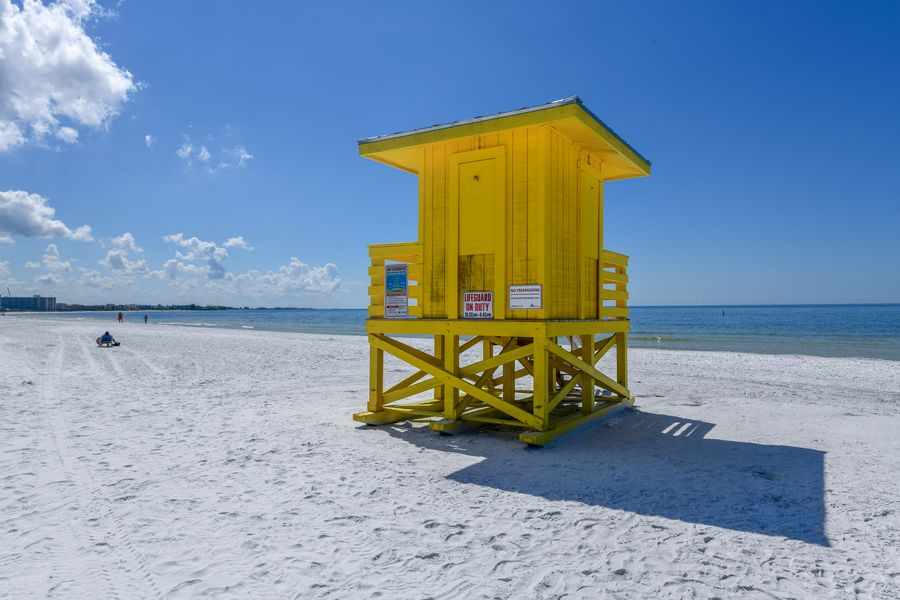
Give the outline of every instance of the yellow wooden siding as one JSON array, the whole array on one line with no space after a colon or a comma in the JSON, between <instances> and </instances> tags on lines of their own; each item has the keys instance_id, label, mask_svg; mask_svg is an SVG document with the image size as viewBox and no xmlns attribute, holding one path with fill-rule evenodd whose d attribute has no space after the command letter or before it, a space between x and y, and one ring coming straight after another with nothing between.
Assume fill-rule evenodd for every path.
<instances>
[{"instance_id":1,"label":"yellow wooden siding","mask_svg":"<svg viewBox=\"0 0 900 600\"><path fill-rule=\"evenodd\" d=\"M493 291L495 283L494 262L495 258L493 252L484 254L460 256L458 260L458 277L460 297L464 291ZM457 318L462 318L463 312L460 299Z\"/></svg>"},{"instance_id":2,"label":"yellow wooden siding","mask_svg":"<svg viewBox=\"0 0 900 600\"><path fill-rule=\"evenodd\" d=\"M462 163L459 167L459 247L459 256L485 254L493 251L494 240L499 224L494 223L495 208L492 203L496 194L494 176L494 165L492 159Z\"/></svg>"},{"instance_id":3,"label":"yellow wooden siding","mask_svg":"<svg viewBox=\"0 0 900 600\"><path fill-rule=\"evenodd\" d=\"M446 297L448 274L446 260L452 218L459 219L455 243L460 257L488 255L501 244L505 255L505 285L496 289L488 281L478 289L495 289L495 318L532 319L597 318L597 275L586 271L597 263L603 244L603 183L598 160L551 126L536 126L424 146L420 190L423 209L423 279L427 284L421 301L423 315L429 318L459 318L447 314L450 299ZM497 310L498 301L506 302L507 285L540 284L543 290L543 310ZM467 159L465 153L477 154L492 149L503 149L504 204L499 210L487 200L493 171L487 167L491 159ZM457 280L457 298L479 279L469 272L467 281ZM457 270L475 268L476 263L458 261ZM450 196L454 185L461 186L452 202Z\"/></svg>"},{"instance_id":4,"label":"yellow wooden siding","mask_svg":"<svg viewBox=\"0 0 900 600\"><path fill-rule=\"evenodd\" d=\"M578 318L578 281L577 256L580 237L577 214L577 149L570 140L551 128L550 133L548 216L547 234L548 238L547 269L548 289L545 293L546 303L545 318Z\"/></svg>"},{"instance_id":5,"label":"yellow wooden siding","mask_svg":"<svg viewBox=\"0 0 900 600\"><path fill-rule=\"evenodd\" d=\"M423 224L424 264L425 279L428 283L423 302L423 314L428 318L448 318L445 294L447 275L445 261L451 216L448 212L451 183L451 163L453 155L474 150L502 147L506 153L505 168L505 226L506 284L546 284L539 275L539 235L535 235L535 230L543 226L539 219L533 220L528 216L538 214L540 209L541 171L541 128L535 127L485 136L478 136L425 146L421 190L425 216ZM472 225L471 217L464 211L460 225L461 232L459 253L464 256L484 253L486 242L479 245L477 238L487 238L486 228ZM500 316L495 309L495 318L542 318L542 311L530 310L507 311ZM500 299L505 304L506 289L502 289L503 298L495 298L495 307ZM459 279L459 293L466 290ZM500 228L494 222L493 229L499 232ZM479 233L467 234L470 229Z\"/></svg>"},{"instance_id":6,"label":"yellow wooden siding","mask_svg":"<svg viewBox=\"0 0 900 600\"><path fill-rule=\"evenodd\" d=\"M598 314L598 293L599 289L598 274L598 258L583 258L584 270L584 276L583 280L584 284L583 293L584 308L585 318L596 318Z\"/></svg>"}]
</instances>

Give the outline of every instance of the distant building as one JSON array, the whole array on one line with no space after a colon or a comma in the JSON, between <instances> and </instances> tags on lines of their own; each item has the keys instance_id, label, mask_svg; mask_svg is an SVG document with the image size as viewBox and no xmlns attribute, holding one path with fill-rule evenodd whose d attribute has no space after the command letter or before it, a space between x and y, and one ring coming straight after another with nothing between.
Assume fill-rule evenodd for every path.
<instances>
[{"instance_id":1,"label":"distant building","mask_svg":"<svg viewBox=\"0 0 900 600\"><path fill-rule=\"evenodd\" d=\"M56 297L44 297L37 295L29 297L0 297L0 309L7 310L38 311L56 311Z\"/></svg>"}]
</instances>

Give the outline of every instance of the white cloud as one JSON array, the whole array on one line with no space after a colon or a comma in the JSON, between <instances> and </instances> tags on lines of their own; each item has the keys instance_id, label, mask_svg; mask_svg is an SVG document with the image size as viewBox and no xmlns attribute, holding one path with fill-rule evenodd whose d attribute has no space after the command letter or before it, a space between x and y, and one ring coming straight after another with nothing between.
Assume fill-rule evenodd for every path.
<instances>
[{"instance_id":1,"label":"white cloud","mask_svg":"<svg viewBox=\"0 0 900 600\"><path fill-rule=\"evenodd\" d=\"M144 249L138 246L134 237L131 233L126 232L119 236L112 238L109 243L114 247L108 251L106 257L99 262L105 265L109 268L122 274L130 275L141 274L147 274L151 271L144 259L132 260L129 253L142 254Z\"/></svg>"},{"instance_id":2,"label":"white cloud","mask_svg":"<svg viewBox=\"0 0 900 600\"><path fill-rule=\"evenodd\" d=\"M143 253L143 249L137 245L134 237L130 232L126 232L119 236L113 238L109 241L113 247L136 253Z\"/></svg>"},{"instance_id":3,"label":"white cloud","mask_svg":"<svg viewBox=\"0 0 900 600\"><path fill-rule=\"evenodd\" d=\"M224 161L219 163L218 167L220 170L232 168L243 168L249 160L253 160L254 156L248 152L242 144L225 150L226 154L233 158L229 161Z\"/></svg>"},{"instance_id":4,"label":"white cloud","mask_svg":"<svg viewBox=\"0 0 900 600\"><path fill-rule=\"evenodd\" d=\"M164 240L179 247L174 258L167 260L160 271L154 271L148 274L174 280L184 277L186 284L196 284L195 277L206 277L208 287L224 293L235 294L242 292L255 296L281 297L302 294L312 294L325 295L336 291L341 287L342 279L336 266L330 262L320 266L310 266L294 256L288 263L275 270L264 272L253 270L237 275L227 271L225 262L228 257L228 248L241 248L248 251L253 249L242 236L231 237L221 245L194 237L187 238L181 233L164 236Z\"/></svg>"},{"instance_id":5,"label":"white cloud","mask_svg":"<svg viewBox=\"0 0 900 600\"><path fill-rule=\"evenodd\" d=\"M63 281L62 277L55 273L45 273L45 274L35 277L34 281L47 285L57 285Z\"/></svg>"},{"instance_id":6,"label":"white cloud","mask_svg":"<svg viewBox=\"0 0 900 600\"><path fill-rule=\"evenodd\" d=\"M247 163L254 158L242 144L229 148L220 148L219 158L215 157L206 145L195 145L187 134L183 134L184 141L177 149L175 153L185 164L188 169L192 169L195 160L204 164L207 172L212 173L225 170L245 167Z\"/></svg>"},{"instance_id":7,"label":"white cloud","mask_svg":"<svg viewBox=\"0 0 900 600\"><path fill-rule=\"evenodd\" d=\"M62 259L58 247L51 243L47 247L39 263L32 261L25 262L25 267L31 269L39 268L43 267L44 273L36 276L33 281L46 285L57 285L61 283L65 280L62 274L72 271L72 266L71 261Z\"/></svg>"},{"instance_id":8,"label":"white cloud","mask_svg":"<svg viewBox=\"0 0 900 600\"><path fill-rule=\"evenodd\" d=\"M53 218L55 214L55 209L47 205L47 199L37 194L32 194L19 190L9 190L0 193L0 233L4 232L27 237L62 237L80 241L92 241L91 228L85 225L72 230L61 221Z\"/></svg>"},{"instance_id":9,"label":"white cloud","mask_svg":"<svg viewBox=\"0 0 900 600\"><path fill-rule=\"evenodd\" d=\"M113 280L107 277L103 277L102 274L95 270L81 269L82 274L78 281L78 284L84 287L93 288L99 288L97 287L108 289L113 287Z\"/></svg>"},{"instance_id":10,"label":"white cloud","mask_svg":"<svg viewBox=\"0 0 900 600\"><path fill-rule=\"evenodd\" d=\"M43 266L47 271L57 273L70 271L72 268L70 261L62 259L58 248L55 244L49 244L46 249L41 262Z\"/></svg>"},{"instance_id":11,"label":"white cloud","mask_svg":"<svg viewBox=\"0 0 900 600\"><path fill-rule=\"evenodd\" d=\"M13 244L15 243L13 239L8 235L4 234L0 235L0 244Z\"/></svg>"},{"instance_id":12,"label":"white cloud","mask_svg":"<svg viewBox=\"0 0 900 600\"><path fill-rule=\"evenodd\" d=\"M63 126L58 129L56 133L57 137L64 142L71 144L77 142L79 137L79 134L77 130L71 127Z\"/></svg>"},{"instance_id":13,"label":"white cloud","mask_svg":"<svg viewBox=\"0 0 900 600\"><path fill-rule=\"evenodd\" d=\"M8 267L9 263L8 261L0 261L0 276L4 276L8 275L10 271Z\"/></svg>"},{"instance_id":14,"label":"white cloud","mask_svg":"<svg viewBox=\"0 0 900 600\"><path fill-rule=\"evenodd\" d=\"M144 259L136 260L131 260L126 250L113 249L108 251L106 256L101 263L116 271L119 271L125 274L145 274L149 273L149 267Z\"/></svg>"},{"instance_id":15,"label":"white cloud","mask_svg":"<svg viewBox=\"0 0 900 600\"><path fill-rule=\"evenodd\" d=\"M120 111L123 104L137 87L130 73L116 65L108 54L100 50L84 30L84 24L90 16L104 13L92 0L72 0L55 2L47 5L35 0L25 0L20 7L9 0L0 0L0 152L9 151L29 141L40 141L50 134L67 143L74 143L78 138L77 126L98 128L107 125Z\"/></svg>"},{"instance_id":16,"label":"white cloud","mask_svg":"<svg viewBox=\"0 0 900 600\"><path fill-rule=\"evenodd\" d=\"M145 134L144 139L145 143L148 148L152 147L155 141L154 135L150 134Z\"/></svg>"},{"instance_id":17,"label":"white cloud","mask_svg":"<svg viewBox=\"0 0 900 600\"><path fill-rule=\"evenodd\" d=\"M247 251L252 251L253 247L248 244L244 239L243 236L237 236L228 239L223 245L224 247L229 248L235 247L240 248Z\"/></svg>"},{"instance_id":18,"label":"white cloud","mask_svg":"<svg viewBox=\"0 0 900 600\"><path fill-rule=\"evenodd\" d=\"M163 240L189 250L185 253L176 252L176 258L168 261L164 266L164 270L169 277L175 278L179 272L196 273L203 272L205 267L205 272L208 279L225 279L226 272L224 262L228 257L227 248L218 246L215 242L202 241L196 237L185 239L182 233L165 236ZM204 264L204 268L199 267Z\"/></svg>"},{"instance_id":19,"label":"white cloud","mask_svg":"<svg viewBox=\"0 0 900 600\"><path fill-rule=\"evenodd\" d=\"M292 257L288 265L283 265L276 271L270 271L263 273L253 270L238 276L237 280L250 286L252 292L259 293L265 293L277 295L291 295L299 293L327 294L336 291L343 281L335 264L327 262L324 266L314 267L302 262L298 257Z\"/></svg>"},{"instance_id":20,"label":"white cloud","mask_svg":"<svg viewBox=\"0 0 900 600\"><path fill-rule=\"evenodd\" d=\"M181 146L176 150L176 155L184 161L188 165L186 166L191 166L191 158L193 151L193 146L185 135L185 140Z\"/></svg>"}]
</instances>

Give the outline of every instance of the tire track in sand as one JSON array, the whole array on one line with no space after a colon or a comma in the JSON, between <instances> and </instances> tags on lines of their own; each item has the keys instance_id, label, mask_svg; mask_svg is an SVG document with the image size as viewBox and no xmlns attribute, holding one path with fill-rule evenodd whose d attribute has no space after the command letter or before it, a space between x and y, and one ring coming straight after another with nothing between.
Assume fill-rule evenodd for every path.
<instances>
[{"instance_id":1,"label":"tire track in sand","mask_svg":"<svg viewBox=\"0 0 900 600\"><path fill-rule=\"evenodd\" d=\"M168 371L150 360L146 358L145 354L131 348L119 347L117 350L125 353L135 358L154 374L160 376L168 376Z\"/></svg>"},{"instance_id":2,"label":"tire track in sand","mask_svg":"<svg viewBox=\"0 0 900 600\"><path fill-rule=\"evenodd\" d=\"M66 554L87 558L91 564L91 570L100 576L85 580L84 573L79 570L70 576L70 581L93 587L101 579L107 592L101 595L95 592L89 596L122 599L134 598L136 590L145 590L157 598L163 597L143 559L134 549L123 522L108 499L99 494L96 481L88 466L73 453L70 445L71 433L65 415L66 399L61 397L61 385L64 371L65 341L61 335L48 361L48 372L44 374L41 400L50 429L56 453L65 476L75 488L72 492L73 512L78 515L77 520L66 520L66 525L74 538L86 538L87 544L75 544L75 549ZM86 355L90 370L96 374L100 372L100 367L90 354L88 343L78 338L82 353ZM75 561L64 558L60 562L54 561L54 569L59 564L66 565L68 571L76 570ZM114 576L116 571L126 576Z\"/></svg>"}]
</instances>

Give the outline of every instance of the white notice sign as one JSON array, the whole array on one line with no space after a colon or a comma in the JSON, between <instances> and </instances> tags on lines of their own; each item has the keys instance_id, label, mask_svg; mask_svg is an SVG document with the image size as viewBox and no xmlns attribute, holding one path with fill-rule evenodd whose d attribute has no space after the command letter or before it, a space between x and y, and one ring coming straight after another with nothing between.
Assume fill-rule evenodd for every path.
<instances>
[{"instance_id":1,"label":"white notice sign","mask_svg":"<svg viewBox=\"0 0 900 600\"><path fill-rule=\"evenodd\" d=\"M493 293L490 291L469 291L463 293L463 318L470 319L493 319Z\"/></svg>"},{"instance_id":2,"label":"white notice sign","mask_svg":"<svg viewBox=\"0 0 900 600\"><path fill-rule=\"evenodd\" d=\"M540 284L524 284L520 285L513 285L509 286L509 300L508 307L511 309L538 309L542 308L542 288Z\"/></svg>"}]
</instances>

